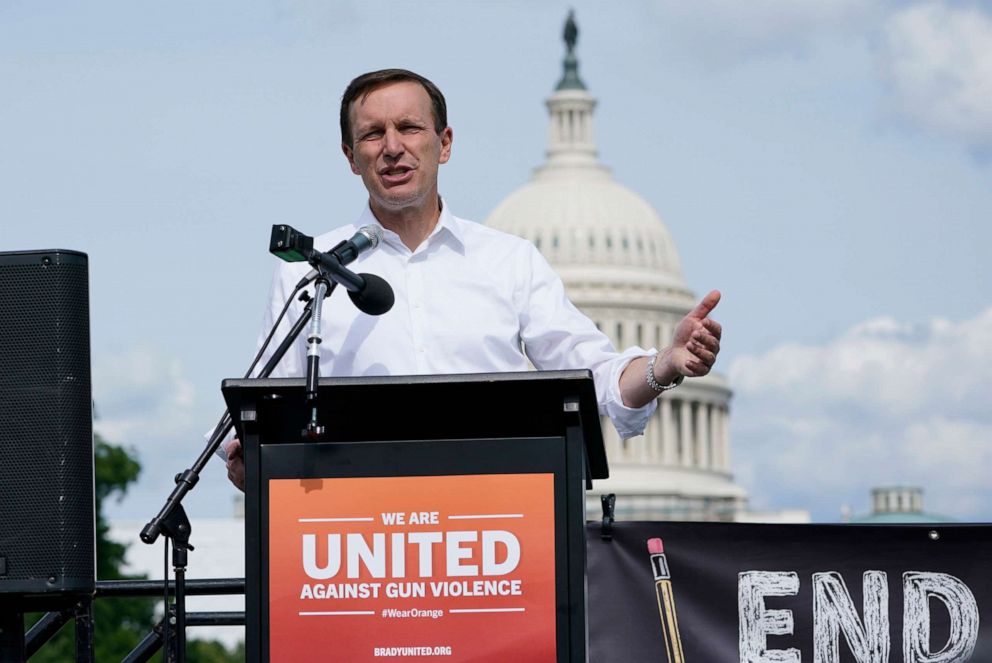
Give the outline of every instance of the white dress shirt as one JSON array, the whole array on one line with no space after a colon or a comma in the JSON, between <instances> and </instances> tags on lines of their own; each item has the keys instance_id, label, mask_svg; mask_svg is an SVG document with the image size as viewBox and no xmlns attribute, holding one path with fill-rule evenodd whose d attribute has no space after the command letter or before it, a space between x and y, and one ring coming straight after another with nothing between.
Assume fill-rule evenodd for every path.
<instances>
[{"instance_id":1,"label":"white dress shirt","mask_svg":"<svg viewBox=\"0 0 992 663\"><path fill-rule=\"evenodd\" d=\"M588 368L593 372L600 413L610 417L622 438L641 435L656 402L638 409L624 406L619 389L619 376L631 359L654 352L635 347L618 354L607 337L567 299L561 280L531 242L454 216L443 202L439 222L431 235L412 252L395 233L383 227L380 247L365 253L347 267L353 271L380 275L394 288L396 301L392 309L379 317L361 313L339 286L323 305L320 375L325 376L378 376L529 371L528 358L535 368L547 370ZM311 268L306 262L278 264L260 339L264 338L293 288ZM298 377L306 374L306 328L272 373L272 377ZM367 224L380 225L367 205L355 224L342 227L315 238L314 248L326 251ZM295 300L275 335L267 354L278 344L303 310L303 304Z\"/></svg>"}]
</instances>

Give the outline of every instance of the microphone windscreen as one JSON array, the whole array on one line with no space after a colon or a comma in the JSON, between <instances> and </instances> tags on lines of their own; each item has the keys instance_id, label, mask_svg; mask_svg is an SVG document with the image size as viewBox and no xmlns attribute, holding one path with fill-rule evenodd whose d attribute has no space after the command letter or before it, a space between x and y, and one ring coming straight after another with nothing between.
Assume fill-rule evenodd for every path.
<instances>
[{"instance_id":1,"label":"microphone windscreen","mask_svg":"<svg viewBox=\"0 0 992 663\"><path fill-rule=\"evenodd\" d=\"M362 273L358 275L365 281L365 288L358 292L348 291L349 296L357 308L368 315L380 315L390 310L395 302L394 293L390 285L382 278L372 274Z\"/></svg>"}]
</instances>

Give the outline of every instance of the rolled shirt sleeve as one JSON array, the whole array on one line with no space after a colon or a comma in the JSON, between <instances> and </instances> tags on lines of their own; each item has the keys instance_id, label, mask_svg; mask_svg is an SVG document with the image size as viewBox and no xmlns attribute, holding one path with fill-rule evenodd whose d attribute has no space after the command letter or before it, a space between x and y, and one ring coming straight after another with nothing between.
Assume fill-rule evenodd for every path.
<instances>
[{"instance_id":1,"label":"rolled shirt sleeve","mask_svg":"<svg viewBox=\"0 0 992 663\"><path fill-rule=\"evenodd\" d=\"M593 372L600 415L609 417L622 438L627 438L643 434L646 425L657 404L655 400L640 408L624 406L619 385L620 376L632 359L652 354L654 349L647 350L635 346L618 353L609 339L592 321L568 300L562 281L543 256L531 245L527 252L527 261L521 268L523 278L518 293L521 316L521 338L527 355L536 368L543 370L577 369L588 368Z\"/></svg>"}]
</instances>

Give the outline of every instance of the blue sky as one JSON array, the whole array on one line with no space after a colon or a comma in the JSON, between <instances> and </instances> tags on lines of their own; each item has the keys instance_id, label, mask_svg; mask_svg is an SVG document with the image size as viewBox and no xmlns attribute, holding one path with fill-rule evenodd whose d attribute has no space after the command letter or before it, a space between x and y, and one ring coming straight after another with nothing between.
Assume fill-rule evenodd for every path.
<instances>
[{"instance_id":1,"label":"blue sky","mask_svg":"<svg viewBox=\"0 0 992 663\"><path fill-rule=\"evenodd\" d=\"M727 331L719 367L735 387L732 436L735 472L758 508L809 508L816 520L835 521L844 503L864 513L870 487L891 482L923 485L929 510L968 520L992 520L992 407L992 288L987 258L992 232L992 3L733 0L538 3L521 1L330 2L287 0L159 4L99 1L86 4L8 0L0 4L0 250L68 247L89 253L94 391L104 435L138 450L146 468L140 484L113 515L138 519L151 517L170 490L172 475L191 464L223 406L218 383L242 373L253 351L274 259L267 252L269 227L283 221L313 235L353 219L363 204L363 189L340 154L336 115L340 92L357 73L392 65L414 69L433 79L446 92L455 136L452 161L441 170L441 190L457 214L481 221L542 162L547 132L544 101L560 75L562 22L570 5L577 10L581 75L599 102L596 119L601 158L617 178L655 206L678 244L687 282L698 294L716 286L725 293L717 314ZM187 501L191 515L226 515L233 495L217 462Z\"/></svg>"}]
</instances>

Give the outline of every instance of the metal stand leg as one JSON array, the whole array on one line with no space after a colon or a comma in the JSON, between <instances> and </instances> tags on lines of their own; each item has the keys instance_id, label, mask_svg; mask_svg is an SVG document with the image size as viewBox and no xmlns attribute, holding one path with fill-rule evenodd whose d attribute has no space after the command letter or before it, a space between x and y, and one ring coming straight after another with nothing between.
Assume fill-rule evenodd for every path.
<instances>
[{"instance_id":1,"label":"metal stand leg","mask_svg":"<svg viewBox=\"0 0 992 663\"><path fill-rule=\"evenodd\" d=\"M24 620L22 612L4 611L0 613L0 661L9 661L16 662L25 660L24 631Z\"/></svg>"},{"instance_id":2,"label":"metal stand leg","mask_svg":"<svg viewBox=\"0 0 992 663\"><path fill-rule=\"evenodd\" d=\"M93 606L92 598L87 597L78 603L75 609L75 639L76 663L92 663L94 659L94 639Z\"/></svg>"},{"instance_id":3,"label":"metal stand leg","mask_svg":"<svg viewBox=\"0 0 992 663\"><path fill-rule=\"evenodd\" d=\"M162 523L162 532L171 539L173 568L175 579L175 598L172 607L166 606L166 619L170 622L169 637L165 643L168 662L185 663L186 645L185 623L186 619L185 596L185 573L188 560L188 551L194 548L188 543L191 530L190 522L181 504L177 504L166 519Z\"/></svg>"}]
</instances>

